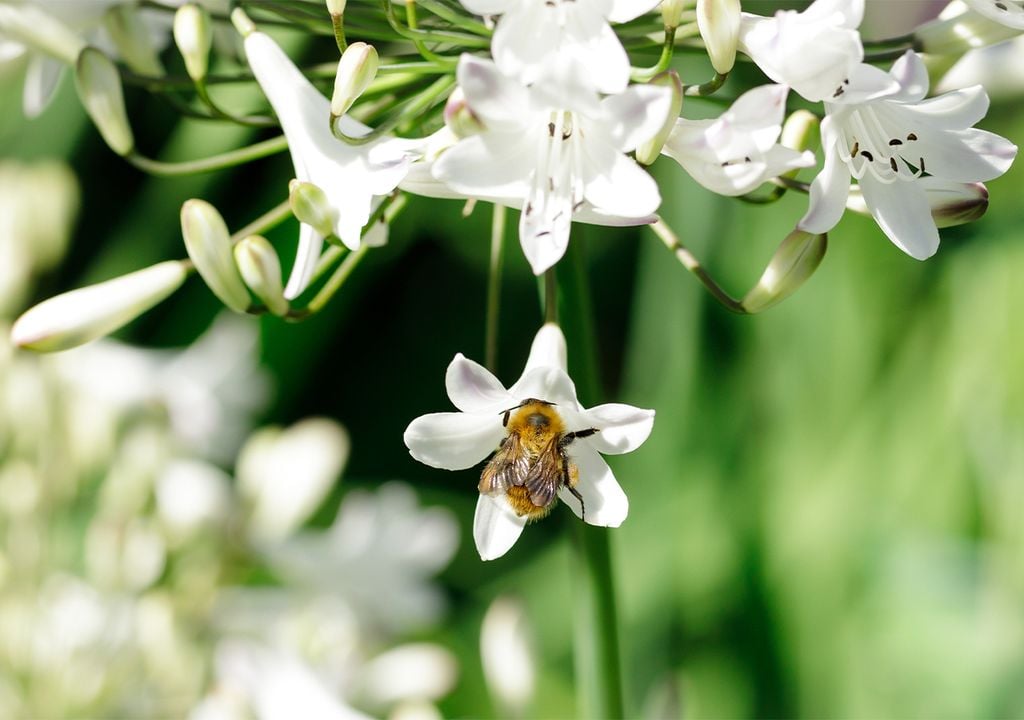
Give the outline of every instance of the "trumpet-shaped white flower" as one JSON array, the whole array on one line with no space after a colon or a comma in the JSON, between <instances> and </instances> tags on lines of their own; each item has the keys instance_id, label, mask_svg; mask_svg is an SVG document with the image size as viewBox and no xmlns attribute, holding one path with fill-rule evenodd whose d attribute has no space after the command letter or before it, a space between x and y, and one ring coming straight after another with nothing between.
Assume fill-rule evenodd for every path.
<instances>
[{"instance_id":1,"label":"trumpet-shaped white flower","mask_svg":"<svg viewBox=\"0 0 1024 720\"><path fill-rule=\"evenodd\" d=\"M334 137L329 126L330 103L303 75L276 43L268 35L253 31L245 39L246 56L256 78L279 118L288 142L297 179L318 186L326 196L332 212L334 233L348 247L354 250L360 246L363 227L367 224L378 197L386 195L394 190L408 171L407 142L388 138L361 145L349 145ZM307 286L318 261L325 238L312 226L302 223L295 264L285 290L285 298L296 298ZM340 129L349 136L364 136L371 129L346 115L338 120Z\"/></svg>"},{"instance_id":2,"label":"trumpet-shaped white flower","mask_svg":"<svg viewBox=\"0 0 1024 720\"><path fill-rule=\"evenodd\" d=\"M772 81L788 85L805 98L813 102L830 99L863 59L863 49L857 28L863 18L864 0L818 0L802 12L782 9L770 18L743 12L740 29L740 46Z\"/></svg>"},{"instance_id":3,"label":"trumpet-shaped white flower","mask_svg":"<svg viewBox=\"0 0 1024 720\"><path fill-rule=\"evenodd\" d=\"M661 199L655 181L625 154L659 130L669 112L670 94L666 88L634 85L622 93L599 101L594 92L552 81L527 87L502 74L492 62L464 55L457 71L468 107L484 126L483 132L464 139L443 153L433 166L433 175L456 193L484 199L500 199L504 204L521 206L520 236L523 249L536 275L554 265L565 252L574 215L592 208L589 220L613 225L650 223Z\"/></svg>"},{"instance_id":4,"label":"trumpet-shaped white flower","mask_svg":"<svg viewBox=\"0 0 1024 720\"><path fill-rule=\"evenodd\" d=\"M814 155L810 152L799 152L778 144L788 88L780 85L767 85L752 89L740 97L728 110L715 120L691 120L679 118L662 152L677 161L700 184L716 193L732 196L748 193L764 182L789 170L814 165Z\"/></svg>"},{"instance_id":5,"label":"trumpet-shaped white flower","mask_svg":"<svg viewBox=\"0 0 1024 720\"><path fill-rule=\"evenodd\" d=\"M575 65L587 68L584 78L599 92L613 94L623 91L629 82L630 64L627 54L608 21L623 22L633 19L656 5L658 0L587 0L581 3L574 0L462 0L462 4L471 12L481 15L502 15L492 40L492 55L502 70L529 85L547 74L549 67Z\"/></svg>"},{"instance_id":6,"label":"trumpet-shaped white flower","mask_svg":"<svg viewBox=\"0 0 1024 720\"><path fill-rule=\"evenodd\" d=\"M964 0L971 10L995 22L1015 29L1024 30L1024 4L1019 0Z\"/></svg>"},{"instance_id":7,"label":"trumpet-shaped white flower","mask_svg":"<svg viewBox=\"0 0 1024 720\"><path fill-rule=\"evenodd\" d=\"M998 135L971 127L986 114L989 100L981 85L925 100L928 89L928 74L920 58L908 51L890 70L899 87L894 93L862 102L826 103L827 115L821 126L825 165L811 186L810 208L798 227L808 232L825 233L839 221L850 193L850 176L858 180L863 200L878 224L893 243L916 259L928 259L938 248L939 238L923 177L959 183L987 182L1007 171L1016 155L1016 146Z\"/></svg>"},{"instance_id":8,"label":"trumpet-shaped white flower","mask_svg":"<svg viewBox=\"0 0 1024 720\"><path fill-rule=\"evenodd\" d=\"M459 411L429 414L415 419L406 430L403 438L413 458L433 467L457 471L475 466L499 447L510 434L503 419L530 398L549 404L566 429L563 441L575 432L580 436L563 444L569 460L579 474L574 488L562 482L557 495L580 517L592 525L618 527L628 514L628 500L601 454L622 454L638 448L647 438L653 426L655 412L622 404L605 404L586 410L579 404L573 382L566 373L566 348L564 336L556 324L542 326L534 341L522 376L507 390L488 370L458 354L447 369L446 384L449 397ZM505 554L517 540L530 517L515 510L505 493L481 493L474 518L474 536L481 559L490 560Z\"/></svg>"}]
</instances>

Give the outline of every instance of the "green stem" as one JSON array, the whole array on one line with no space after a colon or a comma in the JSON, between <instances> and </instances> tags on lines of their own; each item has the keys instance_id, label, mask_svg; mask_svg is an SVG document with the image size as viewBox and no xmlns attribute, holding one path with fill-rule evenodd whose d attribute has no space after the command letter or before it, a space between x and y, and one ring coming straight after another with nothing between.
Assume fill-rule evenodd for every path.
<instances>
[{"instance_id":1,"label":"green stem","mask_svg":"<svg viewBox=\"0 0 1024 720\"><path fill-rule=\"evenodd\" d=\"M329 119L331 129L334 136L338 139L350 145L361 145L369 143L381 137L390 132L404 120L410 118L418 118L441 98L445 96L455 84L456 80L454 76L446 75L439 78L433 83L403 105L392 115L376 128L365 135L356 137L345 134L338 126L337 117L332 115Z\"/></svg>"},{"instance_id":2,"label":"green stem","mask_svg":"<svg viewBox=\"0 0 1024 720\"><path fill-rule=\"evenodd\" d=\"M557 278L555 269L553 267L544 272L544 291L543 295L544 319L544 323L558 323L558 307Z\"/></svg>"},{"instance_id":3,"label":"green stem","mask_svg":"<svg viewBox=\"0 0 1024 720\"><path fill-rule=\"evenodd\" d=\"M305 314L314 314L323 308L340 289L371 247L363 242L357 250L347 255L329 280L311 300L307 306Z\"/></svg>"},{"instance_id":4,"label":"green stem","mask_svg":"<svg viewBox=\"0 0 1024 720\"><path fill-rule=\"evenodd\" d=\"M728 77L728 73L716 73L713 78L709 81L702 84L694 85L684 85L683 91L686 96L697 97L703 97L713 95L716 91L722 87Z\"/></svg>"},{"instance_id":5,"label":"green stem","mask_svg":"<svg viewBox=\"0 0 1024 720\"><path fill-rule=\"evenodd\" d=\"M279 125L275 119L268 117L246 117L234 115L224 110L214 101L209 92L205 80L197 80L195 83L195 89L200 99L209 109L214 117L236 123L241 125L253 127L278 127Z\"/></svg>"},{"instance_id":6,"label":"green stem","mask_svg":"<svg viewBox=\"0 0 1024 720\"><path fill-rule=\"evenodd\" d=\"M617 606L611 544L611 531L577 522L573 547L574 589L578 599L574 604L574 651L579 703L578 716L584 718L625 718ZM598 402L600 392L596 336L585 262L585 243L581 233L575 233L567 254L568 266L561 275L567 330L576 360L574 372L584 405Z\"/></svg>"},{"instance_id":7,"label":"green stem","mask_svg":"<svg viewBox=\"0 0 1024 720\"><path fill-rule=\"evenodd\" d=\"M212 171L247 163L286 150L288 146L286 138L282 135L247 147L194 161L174 162L165 162L146 157L134 152L126 156L127 160L137 168L155 175L166 176L186 175Z\"/></svg>"},{"instance_id":8,"label":"green stem","mask_svg":"<svg viewBox=\"0 0 1024 720\"><path fill-rule=\"evenodd\" d=\"M287 199L281 203L257 218L231 235L232 243L236 243L242 239L251 235L263 234L278 225L292 215L290 200Z\"/></svg>"},{"instance_id":9,"label":"green stem","mask_svg":"<svg viewBox=\"0 0 1024 720\"><path fill-rule=\"evenodd\" d=\"M493 212L491 234L491 246L488 281L485 344L485 365L491 372L496 372L498 344L498 332L500 309L506 212L506 208L502 205L495 203L493 207Z\"/></svg>"},{"instance_id":10,"label":"green stem","mask_svg":"<svg viewBox=\"0 0 1024 720\"><path fill-rule=\"evenodd\" d=\"M339 52L343 55L348 45L346 38L344 26L344 16L341 14L331 15L334 36Z\"/></svg>"},{"instance_id":11,"label":"green stem","mask_svg":"<svg viewBox=\"0 0 1024 720\"><path fill-rule=\"evenodd\" d=\"M635 69L632 73L632 80L639 82L647 82L658 74L667 70L671 63L674 51L675 41L675 28L665 28L665 38L659 59L655 65L649 68Z\"/></svg>"},{"instance_id":12,"label":"green stem","mask_svg":"<svg viewBox=\"0 0 1024 720\"><path fill-rule=\"evenodd\" d=\"M652 230L674 254L681 264L697 278L721 305L732 312L739 314L748 314L741 302L730 295L708 274L699 261L682 243L674 232L660 219L655 223L649 226Z\"/></svg>"}]
</instances>

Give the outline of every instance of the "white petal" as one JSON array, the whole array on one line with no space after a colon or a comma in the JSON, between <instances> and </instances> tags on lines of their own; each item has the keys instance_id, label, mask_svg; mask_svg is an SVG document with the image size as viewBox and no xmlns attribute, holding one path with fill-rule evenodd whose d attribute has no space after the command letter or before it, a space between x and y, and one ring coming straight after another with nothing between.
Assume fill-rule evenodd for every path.
<instances>
[{"instance_id":1,"label":"white petal","mask_svg":"<svg viewBox=\"0 0 1024 720\"><path fill-rule=\"evenodd\" d=\"M653 427L655 411L624 404L611 403L597 406L581 412L581 421L588 427L598 428L600 432L585 440L600 452L606 454L620 454L633 451L646 441Z\"/></svg>"},{"instance_id":2,"label":"white petal","mask_svg":"<svg viewBox=\"0 0 1024 720\"><path fill-rule=\"evenodd\" d=\"M521 113L529 107L529 97L526 88L503 74L493 62L463 53L460 59L457 71L458 82L465 95L466 103L475 115L490 129L513 127L522 125Z\"/></svg>"},{"instance_id":3,"label":"white petal","mask_svg":"<svg viewBox=\"0 0 1024 720\"><path fill-rule=\"evenodd\" d=\"M1017 147L1003 137L987 131L973 128L959 131L946 131L937 136L929 133L921 133L915 149L926 159L926 169L929 174L948 180L963 182L987 181L1000 176L1008 170L1016 155ZM913 156L910 149L907 154L907 159L913 161Z\"/></svg>"},{"instance_id":4,"label":"white petal","mask_svg":"<svg viewBox=\"0 0 1024 720\"><path fill-rule=\"evenodd\" d=\"M460 0L461 4L470 12L480 16L498 15L507 12L510 8L514 6L517 0Z\"/></svg>"},{"instance_id":5,"label":"white petal","mask_svg":"<svg viewBox=\"0 0 1024 720\"><path fill-rule=\"evenodd\" d=\"M862 21L864 12L864 0L816 0L802 13L802 17L805 22L826 24L849 29L855 29L859 27Z\"/></svg>"},{"instance_id":6,"label":"white petal","mask_svg":"<svg viewBox=\"0 0 1024 720\"><path fill-rule=\"evenodd\" d=\"M908 102L917 102L923 100L929 90L929 78L927 69L918 55L912 51L908 51L896 61L889 72L900 83L901 91L893 98Z\"/></svg>"},{"instance_id":7,"label":"white petal","mask_svg":"<svg viewBox=\"0 0 1024 720\"><path fill-rule=\"evenodd\" d=\"M318 263L324 239L315 229L303 222L300 226L299 242L294 263L284 293L284 297L289 300L293 300L301 294L308 285Z\"/></svg>"},{"instance_id":8,"label":"white petal","mask_svg":"<svg viewBox=\"0 0 1024 720\"><path fill-rule=\"evenodd\" d=\"M585 508L581 508L579 500L566 488L559 489L559 496L573 511L576 515L584 519L588 524L609 527L618 527L628 515L628 499L608 465L595 449L583 443L570 444L570 456L579 469L579 480L576 489L584 499Z\"/></svg>"},{"instance_id":9,"label":"white petal","mask_svg":"<svg viewBox=\"0 0 1024 720\"><path fill-rule=\"evenodd\" d=\"M535 153L532 144L523 142L523 138L508 135L504 133L489 132L464 139L442 155L433 166L433 176L455 191L470 196L505 197L526 197L530 189L528 182L535 165Z\"/></svg>"},{"instance_id":10,"label":"white petal","mask_svg":"<svg viewBox=\"0 0 1024 720\"><path fill-rule=\"evenodd\" d=\"M983 86L975 86L946 93L903 108L903 112L900 116L906 122L920 122L936 129L950 129L954 130L968 128L980 121L987 113L989 106L989 98Z\"/></svg>"},{"instance_id":11,"label":"white petal","mask_svg":"<svg viewBox=\"0 0 1024 720\"><path fill-rule=\"evenodd\" d=\"M411 454L415 459L433 467L451 470L458 470L474 467L496 448L505 434L500 415L485 415L449 412L424 415L413 420L405 431L403 439Z\"/></svg>"},{"instance_id":12,"label":"white petal","mask_svg":"<svg viewBox=\"0 0 1024 720\"><path fill-rule=\"evenodd\" d=\"M529 356L524 368L524 375L530 370L540 367L552 367L561 369L563 372L567 372L567 346L564 334L558 325L554 323L546 323L537 333L531 345Z\"/></svg>"},{"instance_id":13,"label":"white petal","mask_svg":"<svg viewBox=\"0 0 1024 720\"><path fill-rule=\"evenodd\" d=\"M556 211L549 214L534 213L530 215L523 212L520 216L519 232L522 250L535 275L540 275L555 265L564 255L569 242L571 221L571 202L566 202L561 212Z\"/></svg>"},{"instance_id":14,"label":"white petal","mask_svg":"<svg viewBox=\"0 0 1024 720\"><path fill-rule=\"evenodd\" d=\"M573 382L565 372L555 367L536 367L526 372L509 391L514 400L518 403L530 398L534 398L557 405L562 409L567 409L571 413L575 413L579 406L576 397L576 391Z\"/></svg>"},{"instance_id":15,"label":"white petal","mask_svg":"<svg viewBox=\"0 0 1024 720\"><path fill-rule=\"evenodd\" d=\"M843 92L840 96L834 93L825 98L827 102L845 105L854 105L876 99L896 97L902 88L893 76L873 66L862 63L851 69L849 76L849 84L843 84Z\"/></svg>"},{"instance_id":16,"label":"white petal","mask_svg":"<svg viewBox=\"0 0 1024 720\"><path fill-rule=\"evenodd\" d=\"M661 197L655 180L633 160L610 147L590 143L585 146L584 171L587 177L584 193L585 198L603 212L624 217L641 217L653 214L661 203Z\"/></svg>"},{"instance_id":17,"label":"white petal","mask_svg":"<svg viewBox=\"0 0 1024 720\"><path fill-rule=\"evenodd\" d=\"M518 4L514 11L506 14L498 24L492 39L491 52L497 64L505 74L519 78L525 85L534 82L543 71L545 63L551 60L561 45L559 24L549 17L542 4L533 0L518 0Z\"/></svg>"},{"instance_id":18,"label":"white petal","mask_svg":"<svg viewBox=\"0 0 1024 720\"><path fill-rule=\"evenodd\" d=\"M502 556L513 546L520 536L527 521L525 516L520 517L512 509L504 496L480 495L474 518L473 533L477 548L482 560L492 560Z\"/></svg>"},{"instance_id":19,"label":"white petal","mask_svg":"<svg viewBox=\"0 0 1024 720\"><path fill-rule=\"evenodd\" d=\"M33 118L42 113L52 100L64 66L60 61L40 54L32 55L26 71L23 92L23 107L26 117Z\"/></svg>"},{"instance_id":20,"label":"white petal","mask_svg":"<svg viewBox=\"0 0 1024 720\"><path fill-rule=\"evenodd\" d=\"M859 183L864 200L881 229L894 244L910 256L922 261L932 256L938 248L939 238L925 190L915 182L898 182L886 184L876 179L871 173L866 173Z\"/></svg>"},{"instance_id":21,"label":"white petal","mask_svg":"<svg viewBox=\"0 0 1024 720\"><path fill-rule=\"evenodd\" d=\"M466 358L460 353L456 355L446 371L446 387L449 398L458 409L467 413L479 413L498 412L514 404L508 392L492 373L481 365Z\"/></svg>"},{"instance_id":22,"label":"white petal","mask_svg":"<svg viewBox=\"0 0 1024 720\"><path fill-rule=\"evenodd\" d=\"M825 150L824 166L811 185L808 211L798 225L800 229L817 234L829 232L839 221L845 208L850 186L850 175L846 164L840 159L834 138L829 138L830 117L826 117L822 124L823 146Z\"/></svg>"},{"instance_id":23,"label":"white petal","mask_svg":"<svg viewBox=\"0 0 1024 720\"><path fill-rule=\"evenodd\" d=\"M601 102L600 107L602 115L601 119L615 145L620 151L627 152L632 150L655 135L666 124L671 106L671 91L667 88L648 85L634 85L622 93L608 97Z\"/></svg>"},{"instance_id":24,"label":"white petal","mask_svg":"<svg viewBox=\"0 0 1024 720\"><path fill-rule=\"evenodd\" d=\"M613 0L611 9L607 17L611 22L620 23L627 22L638 17L643 14L651 11L659 4L660 0Z\"/></svg>"},{"instance_id":25,"label":"white petal","mask_svg":"<svg viewBox=\"0 0 1024 720\"><path fill-rule=\"evenodd\" d=\"M997 4L994 0L965 0L970 8L981 15L997 23L1014 29L1024 30L1024 9L1013 2L1005 2Z\"/></svg>"}]
</instances>

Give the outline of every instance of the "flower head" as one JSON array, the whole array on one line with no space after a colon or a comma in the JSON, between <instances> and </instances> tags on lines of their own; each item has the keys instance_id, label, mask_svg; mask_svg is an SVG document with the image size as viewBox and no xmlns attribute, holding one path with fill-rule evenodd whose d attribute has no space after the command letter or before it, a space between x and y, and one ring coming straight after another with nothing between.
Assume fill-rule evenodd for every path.
<instances>
[{"instance_id":1,"label":"flower head","mask_svg":"<svg viewBox=\"0 0 1024 720\"><path fill-rule=\"evenodd\" d=\"M557 325L547 324L538 332L522 375L508 390L484 367L458 354L448 367L446 378L447 394L459 411L429 414L415 419L405 431L404 440L414 458L430 466L450 470L467 469L496 453L484 471L474 522L474 536L481 559L490 560L507 553L529 520L545 515L555 503L555 493L574 513L592 525L618 527L628 514L628 500L601 454L619 454L633 451L645 441L653 427L654 411L621 404L604 404L587 410L578 403L575 387L566 370L566 340ZM553 485L544 483L546 462L556 465ZM516 467L497 467L495 463L503 459ZM509 457L511 445L518 445L518 452Z\"/></svg>"}]
</instances>

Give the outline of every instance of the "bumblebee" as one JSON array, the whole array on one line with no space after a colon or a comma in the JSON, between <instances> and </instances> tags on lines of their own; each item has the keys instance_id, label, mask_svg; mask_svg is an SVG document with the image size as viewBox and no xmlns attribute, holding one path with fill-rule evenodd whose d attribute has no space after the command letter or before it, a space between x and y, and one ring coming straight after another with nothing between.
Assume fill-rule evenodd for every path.
<instances>
[{"instance_id":1,"label":"bumblebee","mask_svg":"<svg viewBox=\"0 0 1024 720\"><path fill-rule=\"evenodd\" d=\"M564 422L552 403L530 397L517 406L503 411L503 424L508 432L482 472L479 489L482 494L505 495L510 505L519 516L526 516L531 520L542 518L552 509L558 490L563 486L580 501L582 515L585 519L585 505L582 497L576 489L579 471L568 455L566 448L576 439L588 437L599 431L595 428L567 432Z\"/></svg>"}]
</instances>

